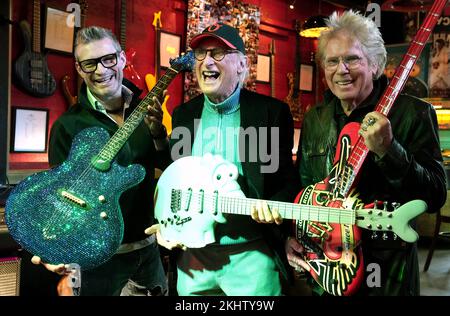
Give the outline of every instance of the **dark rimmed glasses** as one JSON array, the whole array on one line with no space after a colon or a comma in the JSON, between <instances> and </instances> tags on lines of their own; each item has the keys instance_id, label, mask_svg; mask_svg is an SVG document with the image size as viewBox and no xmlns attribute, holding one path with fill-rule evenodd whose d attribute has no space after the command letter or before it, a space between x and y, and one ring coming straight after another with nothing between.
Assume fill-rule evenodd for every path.
<instances>
[{"instance_id":1,"label":"dark rimmed glasses","mask_svg":"<svg viewBox=\"0 0 450 316\"><path fill-rule=\"evenodd\" d=\"M351 55L347 56L333 57L327 59L324 61L324 65L325 69L329 71L333 71L336 70L341 61L345 65L347 69L352 70L353 70L359 67L362 59L362 57L355 55Z\"/></svg>"},{"instance_id":2,"label":"dark rimmed glasses","mask_svg":"<svg viewBox=\"0 0 450 316\"><path fill-rule=\"evenodd\" d=\"M118 59L118 53L116 52L117 53L108 54L97 58L82 60L84 61L78 61L78 63L82 71L86 73L91 73L96 71L99 62L106 68L111 68L117 65Z\"/></svg>"},{"instance_id":3,"label":"dark rimmed glasses","mask_svg":"<svg viewBox=\"0 0 450 316\"><path fill-rule=\"evenodd\" d=\"M196 48L195 50L194 48L194 55L196 59L196 60L201 61L205 59L208 52L210 52L210 56L215 60L217 61L221 61L225 56L225 55L238 52L238 50L229 50L221 48L207 49L200 48Z\"/></svg>"}]
</instances>

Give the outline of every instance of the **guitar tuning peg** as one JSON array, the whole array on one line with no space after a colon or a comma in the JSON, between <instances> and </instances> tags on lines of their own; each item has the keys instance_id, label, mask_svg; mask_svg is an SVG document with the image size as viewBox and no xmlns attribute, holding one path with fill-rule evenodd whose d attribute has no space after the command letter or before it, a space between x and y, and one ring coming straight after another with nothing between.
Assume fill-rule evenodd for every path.
<instances>
[{"instance_id":1,"label":"guitar tuning peg","mask_svg":"<svg viewBox=\"0 0 450 316\"><path fill-rule=\"evenodd\" d=\"M400 203L396 202L392 202L391 204L394 210L396 210L400 205Z\"/></svg>"},{"instance_id":2,"label":"guitar tuning peg","mask_svg":"<svg viewBox=\"0 0 450 316\"><path fill-rule=\"evenodd\" d=\"M374 200L374 209L377 209L378 207L378 200Z\"/></svg>"},{"instance_id":3,"label":"guitar tuning peg","mask_svg":"<svg viewBox=\"0 0 450 316\"><path fill-rule=\"evenodd\" d=\"M378 235L376 231L373 231L371 237L372 240L378 239Z\"/></svg>"},{"instance_id":4,"label":"guitar tuning peg","mask_svg":"<svg viewBox=\"0 0 450 316\"><path fill-rule=\"evenodd\" d=\"M393 240L397 240L398 239L398 235L394 233L393 236Z\"/></svg>"},{"instance_id":5,"label":"guitar tuning peg","mask_svg":"<svg viewBox=\"0 0 450 316\"><path fill-rule=\"evenodd\" d=\"M389 239L388 238L388 237L387 233L383 233L382 235L382 239L385 240Z\"/></svg>"},{"instance_id":6,"label":"guitar tuning peg","mask_svg":"<svg viewBox=\"0 0 450 316\"><path fill-rule=\"evenodd\" d=\"M383 210L386 211L387 210L387 206L388 202L386 201L384 201L383 204Z\"/></svg>"}]
</instances>

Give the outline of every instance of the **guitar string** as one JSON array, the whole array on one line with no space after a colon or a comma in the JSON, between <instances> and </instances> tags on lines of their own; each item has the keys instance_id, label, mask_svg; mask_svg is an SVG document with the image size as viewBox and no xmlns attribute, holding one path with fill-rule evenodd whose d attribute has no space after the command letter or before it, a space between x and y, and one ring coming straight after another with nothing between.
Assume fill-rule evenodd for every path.
<instances>
[{"instance_id":1,"label":"guitar string","mask_svg":"<svg viewBox=\"0 0 450 316\"><path fill-rule=\"evenodd\" d=\"M182 191L183 200L188 200L193 204L192 199L196 199L199 205L205 205L205 201L209 207L224 208L221 213L227 213L241 215L250 215L250 208L256 205L258 201L265 201L273 208L278 208L279 212L292 214L292 218L296 212L301 216L301 214L307 214L311 216L316 216L319 220L311 219L304 219L311 221L326 221L322 219L324 216L320 217L321 212L328 214L328 222L332 222L332 219L337 218L350 221L354 224L355 222L355 211L351 209L340 208L293 203L276 201L252 199L253 198L244 198L228 196L218 196L218 199L212 194L205 194L193 192ZM234 211L232 210L241 209L241 212ZM299 218L293 218L291 219L301 220L301 217ZM247 208L246 210L242 211L242 208Z\"/></svg>"}]
</instances>

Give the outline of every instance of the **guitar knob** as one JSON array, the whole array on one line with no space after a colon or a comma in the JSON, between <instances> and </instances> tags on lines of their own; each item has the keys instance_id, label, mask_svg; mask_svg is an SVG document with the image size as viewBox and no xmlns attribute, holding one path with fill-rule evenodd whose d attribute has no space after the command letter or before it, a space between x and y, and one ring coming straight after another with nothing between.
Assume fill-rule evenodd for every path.
<instances>
[{"instance_id":1,"label":"guitar knob","mask_svg":"<svg viewBox=\"0 0 450 316\"><path fill-rule=\"evenodd\" d=\"M100 217L103 219L107 219L108 218L107 213L103 211L103 212L100 213Z\"/></svg>"},{"instance_id":2,"label":"guitar knob","mask_svg":"<svg viewBox=\"0 0 450 316\"><path fill-rule=\"evenodd\" d=\"M99 197L98 195L98 199L100 203L105 203L106 201L106 199L104 195L100 195Z\"/></svg>"}]
</instances>

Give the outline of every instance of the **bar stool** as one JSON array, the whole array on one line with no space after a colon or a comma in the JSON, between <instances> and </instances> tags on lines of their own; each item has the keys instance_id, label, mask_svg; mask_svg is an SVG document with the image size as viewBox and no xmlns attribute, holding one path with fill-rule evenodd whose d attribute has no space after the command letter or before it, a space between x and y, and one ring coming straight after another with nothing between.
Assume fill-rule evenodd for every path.
<instances>
[{"instance_id":1,"label":"bar stool","mask_svg":"<svg viewBox=\"0 0 450 316\"><path fill-rule=\"evenodd\" d=\"M435 229L431 244L426 260L424 267L424 273L428 270L435 248L437 240L440 237L445 237L450 238L450 231L445 232L441 231L440 230L441 223L450 223L450 216L444 215L441 214L441 208L437 213Z\"/></svg>"}]
</instances>

